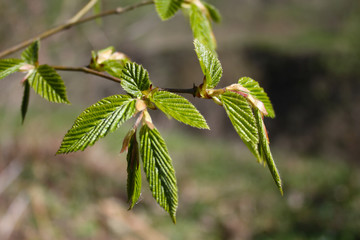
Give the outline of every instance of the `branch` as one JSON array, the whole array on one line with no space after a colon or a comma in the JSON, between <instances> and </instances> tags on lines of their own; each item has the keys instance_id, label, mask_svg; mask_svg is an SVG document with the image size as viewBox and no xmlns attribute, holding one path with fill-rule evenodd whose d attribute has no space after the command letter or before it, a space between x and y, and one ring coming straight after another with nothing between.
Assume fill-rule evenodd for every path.
<instances>
[{"instance_id":1,"label":"branch","mask_svg":"<svg viewBox=\"0 0 360 240\"><path fill-rule=\"evenodd\" d=\"M120 83L121 81L121 79L114 77L98 71L92 69L87 67L74 67L56 66L50 66L56 70L65 71L73 71L82 72L94 75L110 80L114 82Z\"/></svg>"},{"instance_id":2,"label":"branch","mask_svg":"<svg viewBox=\"0 0 360 240\"><path fill-rule=\"evenodd\" d=\"M150 1L146 1L132 5L128 6L124 8L119 7L115 9L107 11L75 21L76 22L69 22L58 26L48 30L34 37L24 41L20 43L1 52L0 53L0 58L4 57L26 47L32 43L37 40L41 40L49 37L59 32L69 29L74 26L99 18L101 18L107 16L121 14L135 9L144 6L149 5L155 3L151 0Z\"/></svg>"},{"instance_id":3,"label":"branch","mask_svg":"<svg viewBox=\"0 0 360 240\"><path fill-rule=\"evenodd\" d=\"M198 87L194 84L192 88L186 89L182 89L166 88L159 88L160 91L166 91L174 93L178 93L189 94L194 95L192 96L197 97L196 94Z\"/></svg>"},{"instance_id":4,"label":"branch","mask_svg":"<svg viewBox=\"0 0 360 240\"><path fill-rule=\"evenodd\" d=\"M83 72L85 73L94 75L110 80L114 82L121 83L121 79L95 70L87 67L76 67L58 66L50 66L56 70L63 71L68 71ZM194 84L192 88L186 89L165 88L159 88L160 91L166 91L176 93L190 94L196 97L196 92L198 87Z\"/></svg>"},{"instance_id":5,"label":"branch","mask_svg":"<svg viewBox=\"0 0 360 240\"><path fill-rule=\"evenodd\" d=\"M83 17L88 11L90 11L93 6L99 1L101 0L90 0L77 14L68 21L68 23L72 23L77 21Z\"/></svg>"}]
</instances>

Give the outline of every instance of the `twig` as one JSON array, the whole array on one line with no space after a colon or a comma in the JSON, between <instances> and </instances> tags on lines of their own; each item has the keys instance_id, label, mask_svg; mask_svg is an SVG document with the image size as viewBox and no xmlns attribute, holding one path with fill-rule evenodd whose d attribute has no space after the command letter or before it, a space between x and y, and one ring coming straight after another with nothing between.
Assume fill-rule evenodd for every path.
<instances>
[{"instance_id":1,"label":"twig","mask_svg":"<svg viewBox=\"0 0 360 240\"><path fill-rule=\"evenodd\" d=\"M177 93L190 94L194 96L195 98L196 96L196 92L198 87L194 85L192 86L194 87L187 89L182 89L166 88L159 88L159 90L164 91L172 92L173 93Z\"/></svg>"},{"instance_id":2,"label":"twig","mask_svg":"<svg viewBox=\"0 0 360 240\"><path fill-rule=\"evenodd\" d=\"M84 18L74 22L68 22L48 30L34 37L24 41L20 43L1 52L0 53L0 58L4 57L26 47L35 41L38 40L44 39L53 35L59 32L69 29L74 26L93 20L99 18L112 15L121 14L135 9L144 6L148 5L153 4L152 0L148 1L146 1L129 6L128 6L124 8L119 7L115 9L107 11Z\"/></svg>"},{"instance_id":3,"label":"twig","mask_svg":"<svg viewBox=\"0 0 360 240\"><path fill-rule=\"evenodd\" d=\"M68 21L68 23L73 23L77 21L83 17L98 1L101 1L99 0L90 0L83 8Z\"/></svg>"},{"instance_id":4,"label":"twig","mask_svg":"<svg viewBox=\"0 0 360 240\"><path fill-rule=\"evenodd\" d=\"M121 83L121 79L119 78L108 75L102 72L97 71L87 67L77 67L59 66L50 66L56 70L63 71L69 71L82 72L94 75L110 80L114 82ZM196 92L198 87L194 85L193 87L188 89L168 88L159 88L160 91L167 91L175 93L191 94L195 97L196 96Z\"/></svg>"},{"instance_id":5,"label":"twig","mask_svg":"<svg viewBox=\"0 0 360 240\"><path fill-rule=\"evenodd\" d=\"M73 71L82 72L98 76L115 82L120 83L121 81L121 79L114 77L98 71L94 70L90 68L84 67L74 67L56 66L50 66L53 68L57 70L64 71Z\"/></svg>"}]
</instances>

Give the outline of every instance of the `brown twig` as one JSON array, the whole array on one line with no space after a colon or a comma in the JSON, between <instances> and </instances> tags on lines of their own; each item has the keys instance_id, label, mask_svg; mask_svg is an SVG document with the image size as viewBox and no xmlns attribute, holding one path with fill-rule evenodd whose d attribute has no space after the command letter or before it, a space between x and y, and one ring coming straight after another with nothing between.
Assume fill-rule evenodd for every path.
<instances>
[{"instance_id":1,"label":"brown twig","mask_svg":"<svg viewBox=\"0 0 360 240\"><path fill-rule=\"evenodd\" d=\"M73 71L82 72L94 75L110 80L114 82L120 83L121 81L121 79L114 77L98 71L92 69L87 67L74 67L56 66L50 66L56 70L63 71Z\"/></svg>"},{"instance_id":2,"label":"brown twig","mask_svg":"<svg viewBox=\"0 0 360 240\"><path fill-rule=\"evenodd\" d=\"M148 5L153 4L152 0L148 1L146 1L129 6L123 8L119 7L115 9L102 12L103 13L95 14L95 15L80 19L74 22L68 22L48 30L34 37L24 41L20 43L1 52L0 53L0 58L4 57L13 53L28 46L35 41L38 40L44 39L53 35L59 32L69 29L74 26L99 18L101 18L107 16L121 14L135 9L144 6Z\"/></svg>"},{"instance_id":3,"label":"brown twig","mask_svg":"<svg viewBox=\"0 0 360 240\"><path fill-rule=\"evenodd\" d=\"M85 73L94 75L110 80L114 82L121 83L121 79L95 70L87 67L77 67L59 66L50 66L56 70L63 71L68 71L83 72ZM194 96L195 97L196 96L196 92L198 87L194 85L193 87L188 89L168 88L159 88L160 91L166 91L176 93L190 94Z\"/></svg>"}]
</instances>

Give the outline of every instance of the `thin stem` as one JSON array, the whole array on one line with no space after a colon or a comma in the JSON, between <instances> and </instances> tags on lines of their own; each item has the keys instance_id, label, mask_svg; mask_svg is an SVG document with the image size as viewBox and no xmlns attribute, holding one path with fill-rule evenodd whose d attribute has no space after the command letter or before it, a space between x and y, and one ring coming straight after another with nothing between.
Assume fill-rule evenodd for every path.
<instances>
[{"instance_id":1,"label":"thin stem","mask_svg":"<svg viewBox=\"0 0 360 240\"><path fill-rule=\"evenodd\" d=\"M1 52L0 53L0 58L4 57L26 47L35 41L38 40L44 39L53 35L59 32L69 29L74 26L93 20L99 18L112 15L121 14L135 9L144 6L149 5L155 3L151 0L150 1L146 1L136 4L123 8L119 7L115 9L107 11L105 11L101 13L81 19L78 20L74 22L68 22L48 30L31 38L20 43Z\"/></svg>"},{"instance_id":2,"label":"thin stem","mask_svg":"<svg viewBox=\"0 0 360 240\"><path fill-rule=\"evenodd\" d=\"M112 81L114 82L121 83L121 79L116 77L111 76L106 74L87 67L76 67L58 66L50 66L56 70L62 71L66 71L83 72L89 74L95 75ZM163 88L159 88L160 91L166 91L174 93L178 93L189 94L193 95L194 97L196 96L197 86L194 85L192 88L186 89Z\"/></svg>"},{"instance_id":3,"label":"thin stem","mask_svg":"<svg viewBox=\"0 0 360 240\"><path fill-rule=\"evenodd\" d=\"M121 79L114 77L98 71L94 70L90 68L84 67L74 67L56 66L50 66L56 70L65 71L73 71L82 72L94 75L110 80L114 82L120 83L121 81Z\"/></svg>"},{"instance_id":4,"label":"thin stem","mask_svg":"<svg viewBox=\"0 0 360 240\"><path fill-rule=\"evenodd\" d=\"M72 23L77 21L83 17L87 12L91 10L91 8L100 0L90 0L84 7L69 20L68 23Z\"/></svg>"},{"instance_id":5,"label":"thin stem","mask_svg":"<svg viewBox=\"0 0 360 240\"><path fill-rule=\"evenodd\" d=\"M196 96L197 86L194 85L192 88L185 89L181 89L167 88L159 88L159 90L164 91L172 92L173 93L177 93L190 94L194 96L195 98Z\"/></svg>"}]
</instances>

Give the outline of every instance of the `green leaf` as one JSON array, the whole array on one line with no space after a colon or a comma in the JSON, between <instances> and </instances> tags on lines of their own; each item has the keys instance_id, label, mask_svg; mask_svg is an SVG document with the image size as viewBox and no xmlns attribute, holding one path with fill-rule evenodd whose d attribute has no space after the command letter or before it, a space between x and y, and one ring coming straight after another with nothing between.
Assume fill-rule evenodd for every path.
<instances>
[{"instance_id":1,"label":"green leaf","mask_svg":"<svg viewBox=\"0 0 360 240\"><path fill-rule=\"evenodd\" d=\"M219 96L221 101L222 102L227 114L231 121L236 131L244 142L254 155L258 158L258 146L259 140L257 127L254 115L250 106L246 99L242 96L236 93L232 92L226 92Z\"/></svg>"},{"instance_id":2,"label":"green leaf","mask_svg":"<svg viewBox=\"0 0 360 240\"><path fill-rule=\"evenodd\" d=\"M148 73L142 66L135 63L127 63L124 68L122 73L122 77L121 85L124 89L126 92L135 97L139 97L143 96L141 91L148 90L150 87L151 83L149 79Z\"/></svg>"},{"instance_id":3,"label":"green leaf","mask_svg":"<svg viewBox=\"0 0 360 240\"><path fill-rule=\"evenodd\" d=\"M24 92L21 107L22 123L24 123L25 118L27 111L29 102L30 90L30 86L27 80L26 82L25 80L24 85Z\"/></svg>"},{"instance_id":4,"label":"green leaf","mask_svg":"<svg viewBox=\"0 0 360 240\"><path fill-rule=\"evenodd\" d=\"M277 168L272 156L266 131L261 112L257 109L255 109L254 112L255 117L259 132L259 139L260 137L259 146L259 151L262 159L266 162L269 169L276 184L282 195L283 195L282 182Z\"/></svg>"},{"instance_id":5,"label":"green leaf","mask_svg":"<svg viewBox=\"0 0 360 240\"><path fill-rule=\"evenodd\" d=\"M83 150L87 147L92 145L99 139L105 136L110 132L112 132L118 128L121 124L132 117L136 113L135 104L136 101L129 96L125 95L115 95L103 99L88 108L79 115L71 129L67 133L64 138L59 150L58 150L57 154L74 152L79 150Z\"/></svg>"},{"instance_id":6,"label":"green leaf","mask_svg":"<svg viewBox=\"0 0 360 240\"><path fill-rule=\"evenodd\" d=\"M153 196L159 205L169 213L174 223L176 222L176 212L178 204L178 200L177 187L175 173L165 142L156 128L150 129L145 123L140 131L140 151L144 166L144 170L152 192Z\"/></svg>"},{"instance_id":7,"label":"green leaf","mask_svg":"<svg viewBox=\"0 0 360 240\"><path fill-rule=\"evenodd\" d=\"M158 91L152 94L151 101L154 102L156 106L166 114L170 116L179 121L191 126L203 129L209 129L205 119L199 112L188 100L183 97L176 94L165 91Z\"/></svg>"},{"instance_id":8,"label":"green leaf","mask_svg":"<svg viewBox=\"0 0 360 240\"><path fill-rule=\"evenodd\" d=\"M194 39L197 39L202 43L209 49L214 52L215 52L216 46L216 41L214 35L212 31L211 23L207 17L207 10L202 4L201 8L197 5L202 3L201 2L197 4L192 3L190 7L190 23L193 33Z\"/></svg>"},{"instance_id":9,"label":"green leaf","mask_svg":"<svg viewBox=\"0 0 360 240\"><path fill-rule=\"evenodd\" d=\"M127 180L127 187L128 201L130 204L129 210L130 208L131 210L138 200L141 194L141 173L139 165L139 154L138 143L136 137L136 132L134 132L134 133L131 137L128 150L127 159L127 171L128 175Z\"/></svg>"},{"instance_id":10,"label":"green leaf","mask_svg":"<svg viewBox=\"0 0 360 240\"><path fill-rule=\"evenodd\" d=\"M39 41L38 40L34 42L28 47L23 51L21 56L24 61L29 64L34 65L38 64L38 53L40 45Z\"/></svg>"},{"instance_id":11,"label":"green leaf","mask_svg":"<svg viewBox=\"0 0 360 240\"><path fill-rule=\"evenodd\" d=\"M17 72L24 63L25 62L19 59L0 59L0 79L2 79L13 73Z\"/></svg>"},{"instance_id":12,"label":"green leaf","mask_svg":"<svg viewBox=\"0 0 360 240\"><path fill-rule=\"evenodd\" d=\"M180 8L183 1L184 0L156 0L154 1L155 3L156 9L158 13L158 14L162 20L166 20L172 17Z\"/></svg>"},{"instance_id":13,"label":"green leaf","mask_svg":"<svg viewBox=\"0 0 360 240\"><path fill-rule=\"evenodd\" d=\"M37 68L33 70L32 74L28 78L29 84L35 91L38 94L49 101L59 103L65 103L69 104L70 103L67 98L66 89L63 81L56 71L51 67L47 65L42 65Z\"/></svg>"},{"instance_id":14,"label":"green leaf","mask_svg":"<svg viewBox=\"0 0 360 240\"><path fill-rule=\"evenodd\" d=\"M126 61L112 60L107 60L102 63L103 67L104 72L105 71L112 76L119 78L121 77Z\"/></svg>"},{"instance_id":15,"label":"green leaf","mask_svg":"<svg viewBox=\"0 0 360 240\"><path fill-rule=\"evenodd\" d=\"M212 20L217 23L220 23L222 19L221 15L218 9L214 6L204 1L202 1L202 3L206 8L207 9Z\"/></svg>"},{"instance_id":16,"label":"green leaf","mask_svg":"<svg viewBox=\"0 0 360 240\"><path fill-rule=\"evenodd\" d=\"M239 79L238 83L250 91L250 94L263 103L267 112L269 117L273 118L275 117L275 113L273 107L269 98L265 92L264 89L259 86L258 82L248 77L244 77Z\"/></svg>"},{"instance_id":17,"label":"green leaf","mask_svg":"<svg viewBox=\"0 0 360 240\"><path fill-rule=\"evenodd\" d=\"M195 39L194 42L196 52L203 72L206 78L205 82L206 88L211 89L215 87L221 79L223 70L220 62L213 52L204 45L199 40Z\"/></svg>"}]
</instances>

